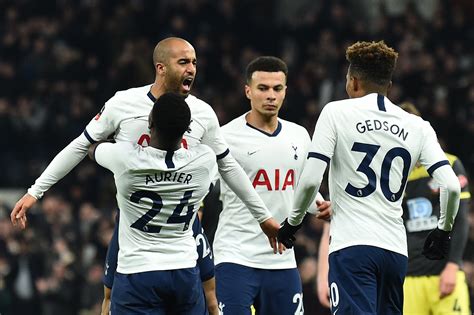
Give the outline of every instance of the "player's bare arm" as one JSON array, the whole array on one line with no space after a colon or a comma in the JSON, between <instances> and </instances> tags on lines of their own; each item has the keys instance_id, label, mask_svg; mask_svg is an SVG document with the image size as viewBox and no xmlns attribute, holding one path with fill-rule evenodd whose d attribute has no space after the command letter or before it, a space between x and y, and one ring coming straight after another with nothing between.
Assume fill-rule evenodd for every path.
<instances>
[{"instance_id":1,"label":"player's bare arm","mask_svg":"<svg viewBox=\"0 0 474 315\"><path fill-rule=\"evenodd\" d=\"M101 315L108 315L110 312L111 291L111 289L104 285L104 298L102 304L101 311Z\"/></svg>"},{"instance_id":2,"label":"player's bare arm","mask_svg":"<svg viewBox=\"0 0 474 315\"><path fill-rule=\"evenodd\" d=\"M215 291L216 284L215 283L215 277L212 277L212 278L203 282L202 283L206 300L207 307L210 315L219 315L218 303Z\"/></svg>"}]
</instances>

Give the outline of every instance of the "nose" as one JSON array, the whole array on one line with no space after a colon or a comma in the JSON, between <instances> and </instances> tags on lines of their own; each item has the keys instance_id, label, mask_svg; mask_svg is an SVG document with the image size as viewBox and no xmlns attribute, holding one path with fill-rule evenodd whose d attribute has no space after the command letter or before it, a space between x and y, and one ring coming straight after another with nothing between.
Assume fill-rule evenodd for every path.
<instances>
[{"instance_id":1,"label":"nose","mask_svg":"<svg viewBox=\"0 0 474 315\"><path fill-rule=\"evenodd\" d=\"M276 95L274 90L270 88L268 91L267 99L270 100L274 100L276 99Z\"/></svg>"},{"instance_id":2,"label":"nose","mask_svg":"<svg viewBox=\"0 0 474 315\"><path fill-rule=\"evenodd\" d=\"M196 65L192 63L189 63L186 68L186 72L193 75L196 73Z\"/></svg>"}]
</instances>

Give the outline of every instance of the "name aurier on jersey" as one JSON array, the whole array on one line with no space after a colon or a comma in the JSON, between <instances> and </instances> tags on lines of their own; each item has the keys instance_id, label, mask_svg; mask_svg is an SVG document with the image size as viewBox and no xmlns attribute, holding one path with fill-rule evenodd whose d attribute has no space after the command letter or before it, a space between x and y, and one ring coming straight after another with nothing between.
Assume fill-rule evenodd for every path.
<instances>
[{"instance_id":1,"label":"name aurier on jersey","mask_svg":"<svg viewBox=\"0 0 474 315\"><path fill-rule=\"evenodd\" d=\"M392 124L387 121L382 121L374 119L375 120L366 120L362 122L358 122L356 125L356 128L359 133L364 133L367 131L382 131L389 132L399 137L403 138L404 142L407 139L408 133L407 131L396 124Z\"/></svg>"},{"instance_id":2,"label":"name aurier on jersey","mask_svg":"<svg viewBox=\"0 0 474 315\"><path fill-rule=\"evenodd\" d=\"M189 184L190 180L192 179L192 175L190 174L183 173L177 172L158 172L160 173L149 174L145 175L145 183L146 185L165 181L171 181L180 183Z\"/></svg>"}]
</instances>

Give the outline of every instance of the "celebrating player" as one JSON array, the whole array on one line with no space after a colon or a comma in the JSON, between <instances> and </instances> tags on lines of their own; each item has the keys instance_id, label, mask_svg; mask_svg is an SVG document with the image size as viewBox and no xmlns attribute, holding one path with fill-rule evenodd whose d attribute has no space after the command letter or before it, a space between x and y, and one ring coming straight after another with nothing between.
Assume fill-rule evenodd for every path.
<instances>
[{"instance_id":1,"label":"celebrating player","mask_svg":"<svg viewBox=\"0 0 474 315\"><path fill-rule=\"evenodd\" d=\"M330 163L329 182L333 211L330 229L329 280L332 314L403 314L403 283L407 267L407 254L406 235L402 217L402 199L409 173L418 161L424 166L440 187L440 217L435 228L428 236L424 246L424 255L431 259L442 259L447 255L451 231L459 204L460 189L459 182L437 140L435 132L429 123L414 115L409 114L394 104L386 97L398 54L383 42L357 42L346 49L346 57L350 64L347 74L346 90L350 99L330 103L325 106L317 122L309 154L296 191L294 208L286 223L279 231L279 238L283 242L294 234L319 187L325 170Z\"/></svg>"},{"instance_id":2,"label":"celebrating player","mask_svg":"<svg viewBox=\"0 0 474 315\"><path fill-rule=\"evenodd\" d=\"M166 92L177 92L185 96L191 111L192 121L189 129L185 134L183 140L183 147L189 147L201 143L209 145L217 156L219 172L224 180L236 193L245 204L259 224L261 228L275 247L275 237L279 228L278 222L272 218L269 211L253 188L245 173L229 152L227 145L221 136L218 120L212 108L206 103L190 94L196 73L196 57L194 48L190 43L180 38L171 37L163 40L157 44L153 53L153 62L155 69L155 80L153 84L117 92L112 98L108 100L98 115L88 124L83 133L62 150L53 160L24 196L17 202L11 213L11 220L13 224L25 229L26 223L26 213L48 189L75 167L85 156L90 145L98 141L106 139L109 135L114 134L114 139L118 142L138 143L143 146L148 146L150 139L147 119L153 104L157 98Z\"/></svg>"},{"instance_id":3,"label":"celebrating player","mask_svg":"<svg viewBox=\"0 0 474 315\"><path fill-rule=\"evenodd\" d=\"M192 234L191 228L200 204L208 192L214 177L217 173L217 167L213 151L206 145L197 145L187 150L181 147L181 140L191 121L191 114L188 106L181 95L174 93L165 93L156 100L150 115L150 126L151 136L149 146L144 147L126 142L111 143L105 142L96 143L89 148L89 156L99 164L113 172L117 189L117 201L121 214L119 233L119 241L120 247L112 297L112 314L149 313L178 314L204 314L206 309L202 287L196 262L197 257L196 244Z\"/></svg>"},{"instance_id":4,"label":"celebrating player","mask_svg":"<svg viewBox=\"0 0 474 315\"><path fill-rule=\"evenodd\" d=\"M250 102L251 110L222 127L223 135L237 161L241 164L256 190L277 220L283 221L288 215L293 203L294 188L297 184L310 144L310 138L305 128L277 117L286 95L287 66L280 58L266 56L255 59L247 66L245 93ZM303 314L302 287L293 250L284 251L281 256L273 254L270 248L265 247L266 237L260 230L244 204L232 190L224 183L221 188L221 197L223 204L213 245L216 267L216 291L220 309L225 314L250 314L252 304L258 314ZM328 202L324 202L321 207L328 211Z\"/></svg>"}]
</instances>

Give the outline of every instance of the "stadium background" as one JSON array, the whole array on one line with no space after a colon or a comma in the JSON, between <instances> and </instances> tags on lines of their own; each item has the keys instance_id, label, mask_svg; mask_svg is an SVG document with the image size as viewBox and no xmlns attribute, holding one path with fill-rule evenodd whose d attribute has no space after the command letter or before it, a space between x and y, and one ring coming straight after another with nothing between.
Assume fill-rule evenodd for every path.
<instances>
[{"instance_id":1,"label":"stadium background","mask_svg":"<svg viewBox=\"0 0 474 315\"><path fill-rule=\"evenodd\" d=\"M58 184L53 187L29 214L29 226L25 232L14 231L8 218L13 203L32 183L58 151L83 131L85 125L117 90L152 83L154 75L150 54L158 40L171 35L186 38L195 46L198 58L198 75L192 92L212 105L222 124L249 109L243 91L245 64L261 54L281 56L289 65L288 95L280 117L305 125L311 133L319 113L327 101L345 98L345 47L357 40L384 40L399 51L400 55L389 98L394 102L411 101L419 107L424 117L432 123L447 151L460 156L472 179L474 168L474 43L474 3L470 0L437 1L371 0L338 1L290 0L221 0L101 1L97 0L67 1L0 0L0 166L0 314L98 314L102 295L101 278L106 247L112 232L115 207L114 186L111 175L86 159ZM328 314L318 304L315 289L317 250L322 225L315 220L308 220L299 238L297 253L304 289L306 314ZM471 228L464 266L470 287L474 287L474 210L471 206L470 219ZM212 227L215 202L210 201L206 210L209 217L207 225Z\"/></svg>"}]
</instances>

